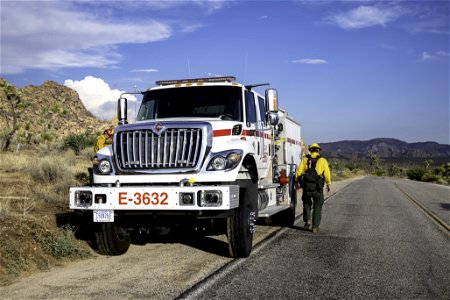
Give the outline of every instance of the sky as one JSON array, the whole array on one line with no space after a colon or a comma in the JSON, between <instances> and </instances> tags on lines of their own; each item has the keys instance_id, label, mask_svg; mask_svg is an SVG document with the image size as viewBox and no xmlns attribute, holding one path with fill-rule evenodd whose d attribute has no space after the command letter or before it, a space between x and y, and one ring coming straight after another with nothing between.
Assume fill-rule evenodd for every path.
<instances>
[{"instance_id":1,"label":"sky","mask_svg":"<svg viewBox=\"0 0 450 300\"><path fill-rule=\"evenodd\" d=\"M381 137L395 138L408 142L432 141L449 144L449 0L337 1L314 0L292 1L208 1L204 0L180 1L0 1L1 21L0 76L16 86L40 85L46 80L52 80L76 90L86 108L99 118L110 120L116 112L117 99L122 91L141 91L154 86L156 80L224 76L235 76L238 82L245 84L268 83L278 90L279 106L302 125L302 137L306 144L347 140L368 140Z\"/></svg>"}]
</instances>

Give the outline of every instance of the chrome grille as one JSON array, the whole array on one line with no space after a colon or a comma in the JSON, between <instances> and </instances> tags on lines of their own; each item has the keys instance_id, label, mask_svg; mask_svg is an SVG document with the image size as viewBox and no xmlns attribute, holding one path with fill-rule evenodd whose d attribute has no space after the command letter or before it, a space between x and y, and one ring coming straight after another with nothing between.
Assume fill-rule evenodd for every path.
<instances>
[{"instance_id":1,"label":"chrome grille","mask_svg":"<svg viewBox=\"0 0 450 300\"><path fill-rule=\"evenodd\" d=\"M198 163L201 156L202 142L202 129L196 128L169 128L158 135L149 129L143 129L117 132L115 147L115 151L119 168L123 171L174 169L185 169L187 170L194 169Z\"/></svg>"}]
</instances>

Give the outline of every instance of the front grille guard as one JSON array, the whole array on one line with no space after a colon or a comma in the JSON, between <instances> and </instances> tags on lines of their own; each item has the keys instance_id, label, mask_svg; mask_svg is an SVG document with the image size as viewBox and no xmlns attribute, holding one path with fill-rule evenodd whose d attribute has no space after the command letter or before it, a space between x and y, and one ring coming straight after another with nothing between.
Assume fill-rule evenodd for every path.
<instances>
[{"instance_id":1,"label":"front grille guard","mask_svg":"<svg viewBox=\"0 0 450 300\"><path fill-rule=\"evenodd\" d=\"M115 163L120 173L127 174L133 174L137 173L152 174L157 173L161 174L176 173L198 172L202 165L212 146L212 128L209 123L201 122L196 122L188 124L177 122L154 122L150 123L126 125L122 127L116 128L114 135L114 145L113 149L114 153Z\"/></svg>"}]
</instances>

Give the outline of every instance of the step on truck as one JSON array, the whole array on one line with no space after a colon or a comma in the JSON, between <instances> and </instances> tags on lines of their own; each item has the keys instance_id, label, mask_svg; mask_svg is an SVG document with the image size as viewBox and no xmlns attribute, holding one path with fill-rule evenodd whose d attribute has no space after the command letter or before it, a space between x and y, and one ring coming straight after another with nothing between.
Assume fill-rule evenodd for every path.
<instances>
[{"instance_id":1,"label":"step on truck","mask_svg":"<svg viewBox=\"0 0 450 300\"><path fill-rule=\"evenodd\" d=\"M121 255L127 251L134 236L162 227L169 228L175 226L190 227L199 232L212 235L226 234L230 256L237 258L250 256L257 219L270 220L289 227L294 223L297 195L294 186L294 175L301 158L300 125L283 110L278 108L277 91L268 84L245 85L236 82L234 76L177 80L156 81L156 86L141 92L123 93L118 101L118 113L119 123L114 132L112 144L101 149L96 153L93 162L93 179L90 186L70 187L70 208L91 215L95 250L104 255ZM129 124L127 116L127 96L142 93L142 101L134 122ZM255 88L267 85L264 96L257 93Z\"/></svg>"}]
</instances>

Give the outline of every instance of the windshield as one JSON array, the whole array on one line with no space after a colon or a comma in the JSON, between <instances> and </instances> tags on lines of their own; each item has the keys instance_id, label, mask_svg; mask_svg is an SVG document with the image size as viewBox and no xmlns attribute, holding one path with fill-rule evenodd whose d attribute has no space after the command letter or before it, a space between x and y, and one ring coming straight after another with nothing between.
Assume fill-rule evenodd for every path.
<instances>
[{"instance_id":1,"label":"windshield","mask_svg":"<svg viewBox=\"0 0 450 300\"><path fill-rule=\"evenodd\" d=\"M242 90L240 87L220 86L202 86L200 87L190 87L163 89L149 91L145 93L137 118L138 121L166 118L183 117L198 117L219 118L223 120L227 120L242 121Z\"/></svg>"}]
</instances>

